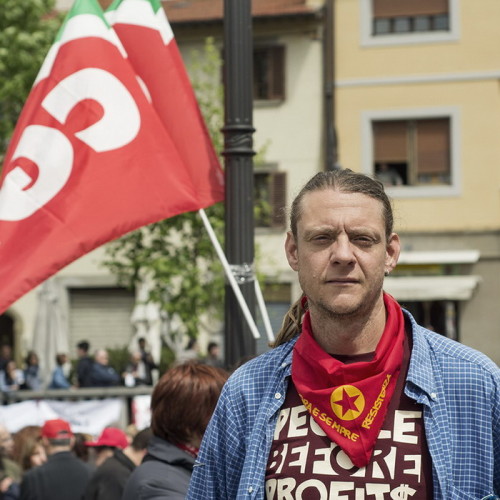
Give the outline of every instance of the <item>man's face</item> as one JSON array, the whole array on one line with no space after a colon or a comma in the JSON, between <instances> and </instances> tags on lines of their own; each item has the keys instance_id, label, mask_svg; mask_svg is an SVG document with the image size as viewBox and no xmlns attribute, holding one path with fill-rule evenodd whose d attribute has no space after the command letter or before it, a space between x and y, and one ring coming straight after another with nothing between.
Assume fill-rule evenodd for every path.
<instances>
[{"instance_id":1,"label":"man's face","mask_svg":"<svg viewBox=\"0 0 500 500\"><path fill-rule=\"evenodd\" d=\"M297 223L297 239L289 232L285 246L288 261L293 270L297 271L301 287L308 298L308 304L312 314L320 314L325 317L344 317L364 315L368 317L382 297L382 289L385 271L391 271L396 265L400 248L398 235L394 234L386 241L382 202L368 196L357 193L344 193L329 188L305 194L301 202L301 215Z\"/></svg>"},{"instance_id":2,"label":"man's face","mask_svg":"<svg viewBox=\"0 0 500 500\"><path fill-rule=\"evenodd\" d=\"M95 356L95 361L100 364L104 365L108 365L109 361L109 357L107 352L103 351L98 351Z\"/></svg>"}]
</instances>

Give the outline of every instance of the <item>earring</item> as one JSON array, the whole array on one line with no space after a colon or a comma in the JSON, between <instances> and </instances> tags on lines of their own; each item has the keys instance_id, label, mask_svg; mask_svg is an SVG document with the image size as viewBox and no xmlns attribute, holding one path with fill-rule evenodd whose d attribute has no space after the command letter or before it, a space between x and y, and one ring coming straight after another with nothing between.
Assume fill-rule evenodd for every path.
<instances>
[{"instance_id":1,"label":"earring","mask_svg":"<svg viewBox=\"0 0 500 500\"><path fill-rule=\"evenodd\" d=\"M389 276L390 272L387 270L385 270L384 275L385 276L387 276L385 277Z\"/></svg>"}]
</instances>

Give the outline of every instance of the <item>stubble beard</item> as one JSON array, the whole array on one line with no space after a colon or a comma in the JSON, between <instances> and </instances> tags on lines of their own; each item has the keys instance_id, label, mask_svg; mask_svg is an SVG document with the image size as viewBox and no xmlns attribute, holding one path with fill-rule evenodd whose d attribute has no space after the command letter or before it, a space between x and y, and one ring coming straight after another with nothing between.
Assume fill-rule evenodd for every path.
<instances>
[{"instance_id":1,"label":"stubble beard","mask_svg":"<svg viewBox=\"0 0 500 500\"><path fill-rule=\"evenodd\" d=\"M383 279L374 290L355 299L349 304L336 306L324 298L320 297L316 300L309 299L309 309L313 308L320 317L327 321L334 321L338 323L350 324L361 320L368 319L374 309L383 288Z\"/></svg>"}]
</instances>

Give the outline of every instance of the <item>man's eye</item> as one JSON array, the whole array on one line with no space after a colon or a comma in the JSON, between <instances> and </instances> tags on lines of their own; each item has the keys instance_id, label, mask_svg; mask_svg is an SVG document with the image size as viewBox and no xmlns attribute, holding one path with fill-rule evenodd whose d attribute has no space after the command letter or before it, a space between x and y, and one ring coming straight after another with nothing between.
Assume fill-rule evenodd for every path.
<instances>
[{"instance_id":1,"label":"man's eye","mask_svg":"<svg viewBox=\"0 0 500 500\"><path fill-rule=\"evenodd\" d=\"M353 239L354 242L358 244L365 245L371 245L375 242L374 241L372 238L364 236L358 236Z\"/></svg>"},{"instance_id":2,"label":"man's eye","mask_svg":"<svg viewBox=\"0 0 500 500\"><path fill-rule=\"evenodd\" d=\"M312 238L314 242L315 241L325 241L330 239L330 237L328 235L324 234L319 234L321 235L317 235Z\"/></svg>"}]
</instances>

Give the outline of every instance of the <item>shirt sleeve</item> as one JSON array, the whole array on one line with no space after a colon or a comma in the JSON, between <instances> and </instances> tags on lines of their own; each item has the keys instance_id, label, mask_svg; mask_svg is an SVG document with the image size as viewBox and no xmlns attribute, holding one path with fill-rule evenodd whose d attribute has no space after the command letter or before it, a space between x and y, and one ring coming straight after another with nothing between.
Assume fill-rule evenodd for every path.
<instances>
[{"instance_id":1,"label":"shirt sleeve","mask_svg":"<svg viewBox=\"0 0 500 500\"><path fill-rule=\"evenodd\" d=\"M236 499L246 447L245 428L246 421L239 391L233 388L231 382L227 382L224 387L218 403L205 434L199 454L194 466L187 498L191 500L232 500Z\"/></svg>"},{"instance_id":2,"label":"shirt sleeve","mask_svg":"<svg viewBox=\"0 0 500 500\"><path fill-rule=\"evenodd\" d=\"M500 371L497 370L495 380L495 398L493 402L492 412L493 418L493 435L494 457L494 490L497 495L500 495Z\"/></svg>"}]
</instances>

